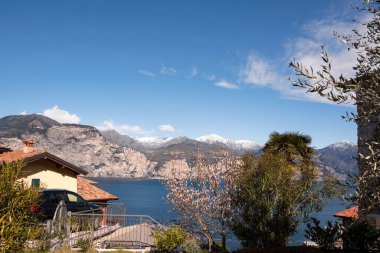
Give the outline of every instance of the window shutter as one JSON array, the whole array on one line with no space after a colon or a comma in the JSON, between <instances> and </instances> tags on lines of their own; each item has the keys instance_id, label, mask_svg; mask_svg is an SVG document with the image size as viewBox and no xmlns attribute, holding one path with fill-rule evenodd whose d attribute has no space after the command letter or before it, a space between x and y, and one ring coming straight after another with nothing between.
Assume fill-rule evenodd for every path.
<instances>
[{"instance_id":1,"label":"window shutter","mask_svg":"<svg viewBox=\"0 0 380 253\"><path fill-rule=\"evenodd\" d=\"M32 187L34 187L39 188L40 186L40 179L32 179Z\"/></svg>"}]
</instances>

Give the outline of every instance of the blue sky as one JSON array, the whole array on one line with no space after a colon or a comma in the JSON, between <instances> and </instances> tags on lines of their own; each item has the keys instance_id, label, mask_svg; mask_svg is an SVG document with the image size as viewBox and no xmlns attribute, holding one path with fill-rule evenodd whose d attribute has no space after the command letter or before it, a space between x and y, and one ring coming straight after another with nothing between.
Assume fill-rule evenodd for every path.
<instances>
[{"instance_id":1,"label":"blue sky","mask_svg":"<svg viewBox=\"0 0 380 253\"><path fill-rule=\"evenodd\" d=\"M0 1L0 85L2 93L0 101L0 116L24 113L42 113L63 122L72 122L97 126L102 129L111 128L132 136L155 136L162 137L184 135L194 138L213 133L229 139L249 139L263 145L271 132L298 131L310 135L313 139L313 145L319 148L341 140L356 142L356 126L339 118L347 111L353 111L354 107L332 105L297 88L292 88L287 78L293 74L287 63L294 57L310 65L319 66L320 45L324 44L331 53L335 73L351 75L355 57L347 51L342 43L332 36L333 30L349 32L355 24L351 21L357 14L350 7L351 2L346 0L290 1L199 1L104 1L50 1Z\"/></svg>"}]
</instances>

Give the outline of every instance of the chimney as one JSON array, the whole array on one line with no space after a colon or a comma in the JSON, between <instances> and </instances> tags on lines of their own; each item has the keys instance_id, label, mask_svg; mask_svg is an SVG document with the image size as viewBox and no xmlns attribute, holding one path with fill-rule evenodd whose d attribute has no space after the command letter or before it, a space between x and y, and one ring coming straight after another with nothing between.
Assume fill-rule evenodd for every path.
<instances>
[{"instance_id":1,"label":"chimney","mask_svg":"<svg viewBox=\"0 0 380 253\"><path fill-rule=\"evenodd\" d=\"M33 139L30 138L25 140L24 141L23 153L30 153L34 151L34 143Z\"/></svg>"}]
</instances>

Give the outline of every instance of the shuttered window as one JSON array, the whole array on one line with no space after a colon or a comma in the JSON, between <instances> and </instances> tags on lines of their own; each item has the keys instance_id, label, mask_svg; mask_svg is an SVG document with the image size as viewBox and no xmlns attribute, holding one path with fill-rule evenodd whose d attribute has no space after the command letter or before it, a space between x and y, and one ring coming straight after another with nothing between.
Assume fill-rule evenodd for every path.
<instances>
[{"instance_id":1,"label":"shuttered window","mask_svg":"<svg viewBox=\"0 0 380 253\"><path fill-rule=\"evenodd\" d=\"M34 187L39 188L40 186L40 179L32 179L32 187Z\"/></svg>"}]
</instances>

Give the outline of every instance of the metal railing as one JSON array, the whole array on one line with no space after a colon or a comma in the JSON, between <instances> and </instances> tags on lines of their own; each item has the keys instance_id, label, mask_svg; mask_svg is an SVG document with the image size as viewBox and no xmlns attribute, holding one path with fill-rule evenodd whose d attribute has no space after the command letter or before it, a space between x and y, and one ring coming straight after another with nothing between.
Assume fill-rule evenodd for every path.
<instances>
[{"instance_id":1,"label":"metal railing","mask_svg":"<svg viewBox=\"0 0 380 253\"><path fill-rule=\"evenodd\" d=\"M152 234L154 230L164 228L161 224L149 216L145 215L112 214L108 212L104 214L78 213L70 213L68 219L70 231L65 243L72 247L78 247L82 243L87 243L98 249L120 248L135 249L141 249L153 246L154 242Z\"/></svg>"},{"instance_id":2,"label":"metal railing","mask_svg":"<svg viewBox=\"0 0 380 253\"><path fill-rule=\"evenodd\" d=\"M108 214L126 214L126 205L125 203L115 202L106 203L102 202L91 202L89 203L95 204L101 207L102 207L103 211Z\"/></svg>"}]
</instances>

